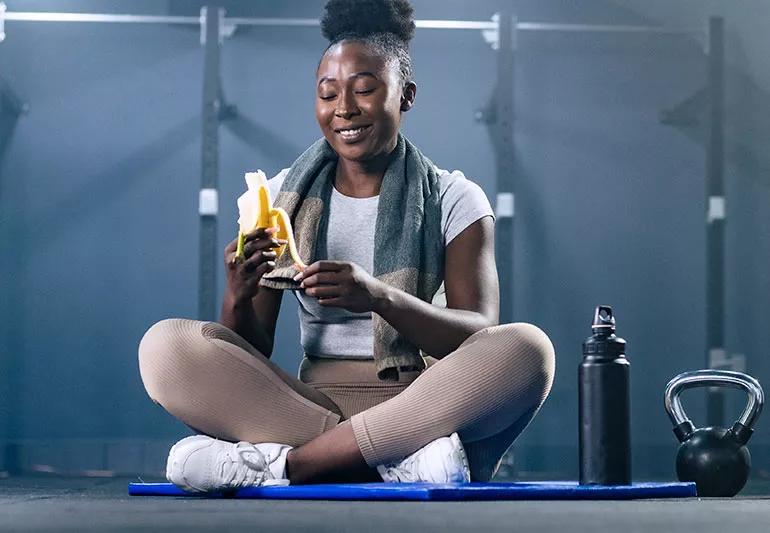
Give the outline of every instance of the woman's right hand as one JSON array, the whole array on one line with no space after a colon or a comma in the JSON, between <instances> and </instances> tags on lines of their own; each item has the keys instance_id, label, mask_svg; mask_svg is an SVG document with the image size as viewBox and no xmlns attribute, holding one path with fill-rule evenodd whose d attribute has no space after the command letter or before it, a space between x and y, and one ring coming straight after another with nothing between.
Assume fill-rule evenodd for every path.
<instances>
[{"instance_id":1,"label":"woman's right hand","mask_svg":"<svg viewBox=\"0 0 770 533\"><path fill-rule=\"evenodd\" d=\"M276 239L272 236L277 232L278 228L272 228L259 228L246 235L244 247L244 257L239 259L236 255L238 237L226 246L224 255L227 278L227 285L226 289L230 294L234 302L250 301L258 292L261 277L275 268L275 261L277 254L272 249L288 242L282 239Z\"/></svg>"}]
</instances>

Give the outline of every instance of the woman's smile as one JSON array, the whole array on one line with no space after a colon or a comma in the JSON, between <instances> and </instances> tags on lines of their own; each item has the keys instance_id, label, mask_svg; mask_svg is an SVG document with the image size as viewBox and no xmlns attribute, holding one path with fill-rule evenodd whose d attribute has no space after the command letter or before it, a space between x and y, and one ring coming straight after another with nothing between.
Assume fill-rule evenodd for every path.
<instances>
[{"instance_id":1,"label":"woman's smile","mask_svg":"<svg viewBox=\"0 0 770 533\"><path fill-rule=\"evenodd\" d=\"M335 129L335 131L343 140L347 144L354 144L360 141L368 134L371 129L371 125L366 125L362 126L348 127L345 128Z\"/></svg>"}]
</instances>

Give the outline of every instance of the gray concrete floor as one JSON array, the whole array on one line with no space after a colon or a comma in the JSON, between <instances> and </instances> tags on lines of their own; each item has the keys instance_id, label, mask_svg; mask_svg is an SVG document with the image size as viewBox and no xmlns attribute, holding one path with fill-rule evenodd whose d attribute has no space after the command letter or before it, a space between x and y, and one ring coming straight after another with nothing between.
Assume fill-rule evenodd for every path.
<instances>
[{"instance_id":1,"label":"gray concrete floor","mask_svg":"<svg viewBox=\"0 0 770 533\"><path fill-rule=\"evenodd\" d=\"M732 499L617 501L598 501L438 502L351 502L305 501L214 500L159 497L127 497L127 479L63 479L38 477L0 479L0 531L238 531L243 530L260 531L367 532L394 531L400 533L415 531L463 532L468 531L524 531L576 533L624 532L731 533L770 532L770 496L748 496ZM747 492L765 492L766 486L754 484Z\"/></svg>"}]
</instances>

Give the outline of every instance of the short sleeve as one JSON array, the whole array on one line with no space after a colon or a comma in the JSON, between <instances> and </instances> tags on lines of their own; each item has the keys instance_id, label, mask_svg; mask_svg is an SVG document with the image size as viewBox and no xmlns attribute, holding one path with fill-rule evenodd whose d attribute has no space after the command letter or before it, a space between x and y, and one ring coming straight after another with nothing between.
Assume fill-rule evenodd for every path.
<instances>
[{"instance_id":1,"label":"short sleeve","mask_svg":"<svg viewBox=\"0 0 770 533\"><path fill-rule=\"evenodd\" d=\"M494 219L494 212L488 199L482 188L474 182L468 179L459 171L448 172L440 171L440 175L442 194L441 206L442 210L442 229L444 236L445 246L449 244L455 237L473 223L482 218L490 216Z\"/></svg>"}]
</instances>

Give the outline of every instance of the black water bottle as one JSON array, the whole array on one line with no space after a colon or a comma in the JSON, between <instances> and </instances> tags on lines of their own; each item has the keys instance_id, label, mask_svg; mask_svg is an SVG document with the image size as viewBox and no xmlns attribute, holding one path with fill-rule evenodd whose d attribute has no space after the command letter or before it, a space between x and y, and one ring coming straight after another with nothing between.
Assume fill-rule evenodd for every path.
<instances>
[{"instance_id":1,"label":"black water bottle","mask_svg":"<svg viewBox=\"0 0 770 533\"><path fill-rule=\"evenodd\" d=\"M593 334L583 343L583 359L579 367L579 426L580 484L625 485L631 482L629 362L625 355L626 342L615 334L615 319L610 306L597 306L592 326Z\"/></svg>"}]
</instances>

